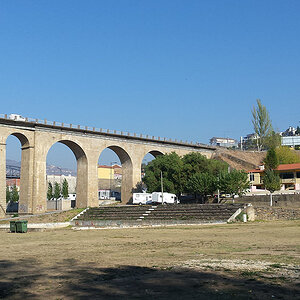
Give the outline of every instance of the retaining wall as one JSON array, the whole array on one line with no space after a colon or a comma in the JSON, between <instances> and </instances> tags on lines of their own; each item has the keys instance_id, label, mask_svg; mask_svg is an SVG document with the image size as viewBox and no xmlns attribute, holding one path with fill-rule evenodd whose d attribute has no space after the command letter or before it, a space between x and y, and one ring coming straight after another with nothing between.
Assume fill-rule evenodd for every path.
<instances>
[{"instance_id":1,"label":"retaining wall","mask_svg":"<svg viewBox=\"0 0 300 300\"><path fill-rule=\"evenodd\" d=\"M67 199L63 199L65 200L53 200L47 201L47 209L48 211L59 210L70 210L71 208L71 200Z\"/></svg>"},{"instance_id":2,"label":"retaining wall","mask_svg":"<svg viewBox=\"0 0 300 300\"><path fill-rule=\"evenodd\" d=\"M298 208L293 208L273 207L255 207L255 219L258 220L287 220L300 219L300 209Z\"/></svg>"},{"instance_id":3,"label":"retaining wall","mask_svg":"<svg viewBox=\"0 0 300 300\"><path fill-rule=\"evenodd\" d=\"M300 193L297 193L293 194L277 194L273 195L273 207L279 207L296 208L300 208ZM256 195L252 196L245 196L237 198L235 198L235 203L250 203L255 207L260 206L258 207L265 206L270 206L270 195Z\"/></svg>"},{"instance_id":4,"label":"retaining wall","mask_svg":"<svg viewBox=\"0 0 300 300\"><path fill-rule=\"evenodd\" d=\"M70 222L70 224L74 226L91 227L120 227L143 226L153 226L176 225L186 225L207 224L226 223L225 221L211 220L212 221L196 220L145 220L141 221L131 220L133 221L127 220L99 220L87 221L79 220L75 220Z\"/></svg>"}]
</instances>

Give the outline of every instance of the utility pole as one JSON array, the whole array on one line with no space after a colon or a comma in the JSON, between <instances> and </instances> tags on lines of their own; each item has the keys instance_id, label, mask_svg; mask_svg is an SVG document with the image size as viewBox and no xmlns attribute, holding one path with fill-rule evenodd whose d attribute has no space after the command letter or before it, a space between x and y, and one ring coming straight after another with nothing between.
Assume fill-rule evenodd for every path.
<instances>
[{"instance_id":1,"label":"utility pole","mask_svg":"<svg viewBox=\"0 0 300 300\"><path fill-rule=\"evenodd\" d=\"M220 201L220 196L219 183L219 175L218 177L218 190L217 190L218 204Z\"/></svg>"},{"instance_id":2,"label":"utility pole","mask_svg":"<svg viewBox=\"0 0 300 300\"><path fill-rule=\"evenodd\" d=\"M163 191L163 181L162 170L161 172L161 184L162 198L162 204L164 204Z\"/></svg>"}]
</instances>

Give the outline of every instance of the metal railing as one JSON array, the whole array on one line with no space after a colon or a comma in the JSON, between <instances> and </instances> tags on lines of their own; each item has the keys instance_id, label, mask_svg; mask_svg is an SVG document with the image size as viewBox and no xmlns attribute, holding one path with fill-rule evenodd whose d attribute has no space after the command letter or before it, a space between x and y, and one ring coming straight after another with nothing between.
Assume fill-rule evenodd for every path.
<instances>
[{"instance_id":1,"label":"metal railing","mask_svg":"<svg viewBox=\"0 0 300 300\"><path fill-rule=\"evenodd\" d=\"M158 141L177 144L202 147L207 148L214 148L207 145L201 143L190 141L186 141L168 138L164 137L154 136L142 134L132 133L125 131L113 130L101 128L86 126L72 124L61 122L54 121L50 121L46 119L30 118L26 117L16 116L13 118L7 114L0 114L0 119L12 120L15 121L27 122L33 124L42 125L46 125L54 127L59 127L67 129L72 129L84 131L91 133L96 132L94 133L106 134L111 135L132 137L138 139L153 141Z\"/></svg>"}]
</instances>

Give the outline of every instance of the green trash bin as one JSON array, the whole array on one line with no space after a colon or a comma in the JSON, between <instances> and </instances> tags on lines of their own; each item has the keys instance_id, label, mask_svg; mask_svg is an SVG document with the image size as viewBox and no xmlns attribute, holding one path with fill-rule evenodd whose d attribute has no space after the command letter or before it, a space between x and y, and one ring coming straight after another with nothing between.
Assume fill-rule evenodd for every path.
<instances>
[{"instance_id":1,"label":"green trash bin","mask_svg":"<svg viewBox=\"0 0 300 300\"><path fill-rule=\"evenodd\" d=\"M25 220L22 220L14 222L16 223L16 232L19 233L26 233L27 231L27 222L29 221Z\"/></svg>"},{"instance_id":2,"label":"green trash bin","mask_svg":"<svg viewBox=\"0 0 300 300\"><path fill-rule=\"evenodd\" d=\"M16 223L15 225L16 221L10 221L10 232L14 232L15 234L16 230Z\"/></svg>"}]
</instances>

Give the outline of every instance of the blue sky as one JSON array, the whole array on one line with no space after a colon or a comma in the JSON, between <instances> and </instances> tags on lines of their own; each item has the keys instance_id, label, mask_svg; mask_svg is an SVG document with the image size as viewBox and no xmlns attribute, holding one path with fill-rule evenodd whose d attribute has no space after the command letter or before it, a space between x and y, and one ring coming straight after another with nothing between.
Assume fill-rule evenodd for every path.
<instances>
[{"instance_id":1,"label":"blue sky","mask_svg":"<svg viewBox=\"0 0 300 300\"><path fill-rule=\"evenodd\" d=\"M253 131L251 121L251 109L258 97L267 108L275 129L284 130L290 125L299 126L300 72L300 1L288 0L252 1L215 1L169 0L134 1L50 0L21 1L1 0L0 5L0 89L1 113L18 113L24 116L113 129L208 143L212 136L227 136L237 138ZM59 156L54 154L53 159L59 161Z\"/></svg>"}]
</instances>

